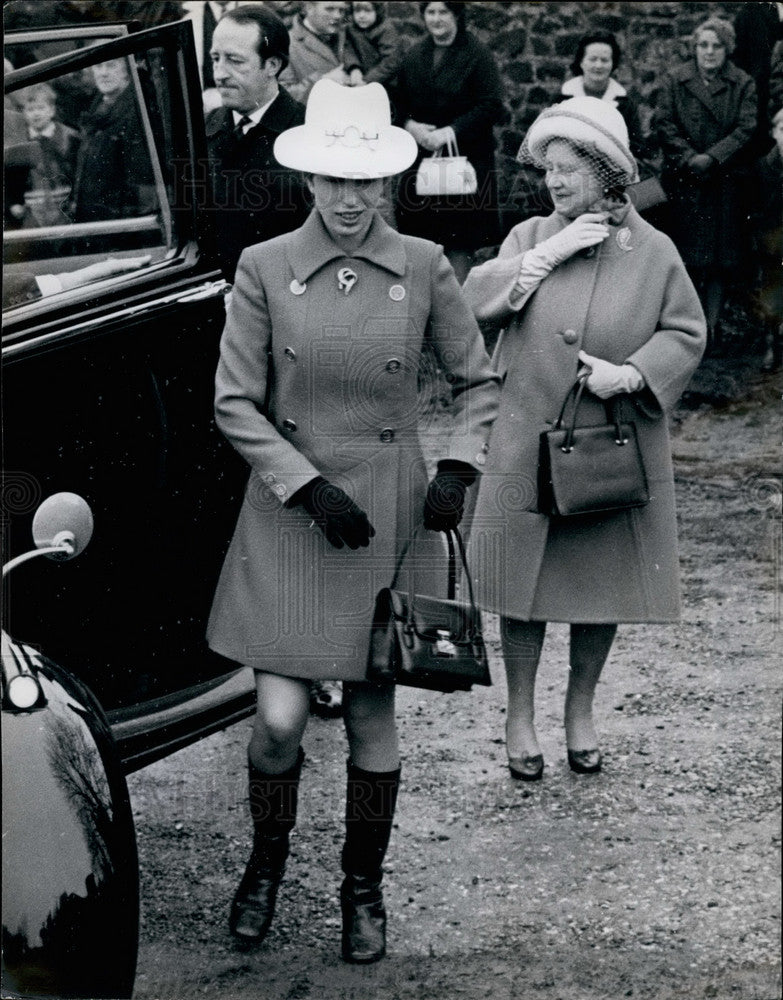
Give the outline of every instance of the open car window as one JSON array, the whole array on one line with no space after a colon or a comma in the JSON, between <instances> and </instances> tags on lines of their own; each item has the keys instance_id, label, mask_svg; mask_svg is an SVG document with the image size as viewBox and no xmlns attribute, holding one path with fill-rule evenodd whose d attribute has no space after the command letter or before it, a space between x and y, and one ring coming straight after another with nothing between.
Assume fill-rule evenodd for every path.
<instances>
[{"instance_id":1,"label":"open car window","mask_svg":"<svg viewBox=\"0 0 783 1000\"><path fill-rule=\"evenodd\" d=\"M142 270L173 258L183 238L175 210L177 186L174 171L181 158L183 113L181 61L163 28L107 42L123 26L104 26L80 31L47 32L45 40L26 33L5 40L6 76L4 151L3 311L46 306L56 297L90 297L103 282L128 282Z\"/></svg>"}]
</instances>

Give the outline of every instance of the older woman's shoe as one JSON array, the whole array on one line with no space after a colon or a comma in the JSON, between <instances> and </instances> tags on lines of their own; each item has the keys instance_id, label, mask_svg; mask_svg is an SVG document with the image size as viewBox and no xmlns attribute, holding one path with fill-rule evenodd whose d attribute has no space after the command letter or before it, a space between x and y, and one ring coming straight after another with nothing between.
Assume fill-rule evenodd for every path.
<instances>
[{"instance_id":1,"label":"older woman's shoe","mask_svg":"<svg viewBox=\"0 0 783 1000\"><path fill-rule=\"evenodd\" d=\"M537 755L518 757L508 757L508 764L509 770L513 778L528 782L541 780L543 775L544 765L543 755L537 753Z\"/></svg>"},{"instance_id":2,"label":"older woman's shoe","mask_svg":"<svg viewBox=\"0 0 783 1000\"><path fill-rule=\"evenodd\" d=\"M591 774L600 772L602 765L602 756L599 749L577 750L569 750L567 752L569 766L573 772L580 774Z\"/></svg>"}]
</instances>

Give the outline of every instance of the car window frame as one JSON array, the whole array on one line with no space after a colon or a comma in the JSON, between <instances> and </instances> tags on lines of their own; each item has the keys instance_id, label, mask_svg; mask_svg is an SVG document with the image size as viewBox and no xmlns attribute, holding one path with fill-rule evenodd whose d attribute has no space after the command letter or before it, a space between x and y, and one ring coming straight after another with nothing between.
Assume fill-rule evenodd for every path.
<instances>
[{"instance_id":1,"label":"car window frame","mask_svg":"<svg viewBox=\"0 0 783 1000\"><path fill-rule=\"evenodd\" d=\"M6 95L37 83L47 82L66 73L78 71L105 60L131 57L155 48L165 50L172 115L172 144L173 162L172 197L168 201L177 242L162 260L140 271L112 277L16 306L3 312L3 345L12 342L33 328L55 325L66 315L69 321L80 318L74 307L83 306L81 313L85 318L104 308L118 309L125 299L148 287L159 292L160 287L197 270L203 272L214 260L214 227L210 217L211 191L198 174L197 165L206 162L207 148L192 26L184 21L129 33L125 25L92 25L79 28L24 30L6 35L6 43L94 37L115 31L115 38L57 55L9 72L3 81ZM146 139L158 154L145 101L141 100ZM137 219L110 221L118 231L123 228L115 223L139 224ZM140 87L134 60L130 58L136 87ZM105 226L104 221L75 225ZM217 264L211 266L217 275Z\"/></svg>"}]
</instances>

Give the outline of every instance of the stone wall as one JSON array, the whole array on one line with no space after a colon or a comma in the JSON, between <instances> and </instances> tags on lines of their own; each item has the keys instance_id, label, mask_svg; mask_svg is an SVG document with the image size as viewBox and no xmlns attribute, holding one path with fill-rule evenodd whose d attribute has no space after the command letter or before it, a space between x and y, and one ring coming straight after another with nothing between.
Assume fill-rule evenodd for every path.
<instances>
[{"instance_id":1,"label":"stone wall","mask_svg":"<svg viewBox=\"0 0 783 1000\"><path fill-rule=\"evenodd\" d=\"M738 2L605 2L601 0L556 0L504 2L467 2L469 29L494 52L505 86L506 121L496 130L498 175L504 230L533 211L538 187L537 176L517 165L515 157L528 125L539 112L554 100L563 81L571 75L569 68L580 37L589 32L608 31L615 33L624 58L616 73L617 79L637 95L643 124L647 128L660 81L667 68L690 57L689 37L695 26L712 14L733 19L742 4ZM406 45L422 37L424 30L417 3L392 0L386 5ZM287 2L275 4L286 19L300 6L296 3Z\"/></svg>"}]
</instances>

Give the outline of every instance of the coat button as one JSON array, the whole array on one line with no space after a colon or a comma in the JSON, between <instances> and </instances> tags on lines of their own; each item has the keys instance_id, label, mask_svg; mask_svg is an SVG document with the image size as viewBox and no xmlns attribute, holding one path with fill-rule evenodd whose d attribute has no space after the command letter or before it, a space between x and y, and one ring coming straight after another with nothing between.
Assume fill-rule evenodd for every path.
<instances>
[{"instance_id":1,"label":"coat button","mask_svg":"<svg viewBox=\"0 0 783 1000\"><path fill-rule=\"evenodd\" d=\"M273 487L274 493L280 498L284 497L287 493L287 487L282 484L278 484Z\"/></svg>"},{"instance_id":2,"label":"coat button","mask_svg":"<svg viewBox=\"0 0 783 1000\"><path fill-rule=\"evenodd\" d=\"M268 473L264 475L263 479L266 484L270 485L276 482L276 477L274 473Z\"/></svg>"},{"instance_id":3,"label":"coat button","mask_svg":"<svg viewBox=\"0 0 783 1000\"><path fill-rule=\"evenodd\" d=\"M292 361L296 361L296 352L292 348L288 346L284 348L284 353L287 358Z\"/></svg>"},{"instance_id":4,"label":"coat button","mask_svg":"<svg viewBox=\"0 0 783 1000\"><path fill-rule=\"evenodd\" d=\"M579 340L577 332L573 329L565 329L562 334L564 342L569 345L575 344Z\"/></svg>"},{"instance_id":5,"label":"coat button","mask_svg":"<svg viewBox=\"0 0 783 1000\"><path fill-rule=\"evenodd\" d=\"M290 419L286 419L282 421L282 427L287 430L292 431L292 432L297 430L297 426L296 422Z\"/></svg>"},{"instance_id":6,"label":"coat button","mask_svg":"<svg viewBox=\"0 0 783 1000\"><path fill-rule=\"evenodd\" d=\"M395 358L390 358L386 363L385 367L387 372L391 373L395 373L400 370L401 365L400 361Z\"/></svg>"},{"instance_id":7,"label":"coat button","mask_svg":"<svg viewBox=\"0 0 783 1000\"><path fill-rule=\"evenodd\" d=\"M395 433L393 429L389 428L384 428L381 432L379 436L382 443L391 443L394 439Z\"/></svg>"}]
</instances>

